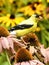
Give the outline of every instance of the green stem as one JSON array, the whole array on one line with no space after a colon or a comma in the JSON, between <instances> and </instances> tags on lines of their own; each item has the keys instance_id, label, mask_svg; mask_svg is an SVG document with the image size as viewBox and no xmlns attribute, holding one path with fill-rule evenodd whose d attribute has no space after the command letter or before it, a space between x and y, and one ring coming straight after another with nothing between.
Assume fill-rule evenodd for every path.
<instances>
[{"instance_id":1,"label":"green stem","mask_svg":"<svg viewBox=\"0 0 49 65\"><path fill-rule=\"evenodd\" d=\"M5 51L6 57L9 65L11 65L7 52L8 51Z\"/></svg>"}]
</instances>

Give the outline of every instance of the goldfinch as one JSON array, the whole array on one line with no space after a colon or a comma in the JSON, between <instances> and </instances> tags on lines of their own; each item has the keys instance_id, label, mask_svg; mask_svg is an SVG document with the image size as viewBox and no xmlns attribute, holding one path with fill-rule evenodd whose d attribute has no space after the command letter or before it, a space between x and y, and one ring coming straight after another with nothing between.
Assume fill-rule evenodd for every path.
<instances>
[{"instance_id":1,"label":"goldfinch","mask_svg":"<svg viewBox=\"0 0 49 65\"><path fill-rule=\"evenodd\" d=\"M37 26L38 18L39 16L38 15L32 15L30 18L21 22L21 23L18 25L19 26L19 29L17 29L17 25L14 31L14 29L12 30L12 32L10 32L10 34L16 34L16 36L22 36L24 35L31 32L35 32ZM26 29L24 25L28 25L26 26ZM30 27L27 28L27 26L29 26L30 25ZM14 27L13 28L14 28Z\"/></svg>"}]
</instances>

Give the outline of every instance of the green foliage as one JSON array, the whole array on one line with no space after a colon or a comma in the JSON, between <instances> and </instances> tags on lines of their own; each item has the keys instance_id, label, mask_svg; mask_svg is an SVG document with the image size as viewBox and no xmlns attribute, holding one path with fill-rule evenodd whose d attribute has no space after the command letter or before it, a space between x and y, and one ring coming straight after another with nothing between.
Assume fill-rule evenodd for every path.
<instances>
[{"instance_id":1,"label":"green foliage","mask_svg":"<svg viewBox=\"0 0 49 65\"><path fill-rule=\"evenodd\" d=\"M0 54L0 65L11 65L10 62L10 60L9 60L7 52L4 52Z\"/></svg>"},{"instance_id":2,"label":"green foliage","mask_svg":"<svg viewBox=\"0 0 49 65\"><path fill-rule=\"evenodd\" d=\"M44 19L41 21L39 21L38 25L41 29L41 31L40 32L36 32L37 36L38 36L41 43L44 44L45 47L49 47L49 20L44 20Z\"/></svg>"},{"instance_id":3,"label":"green foliage","mask_svg":"<svg viewBox=\"0 0 49 65\"><path fill-rule=\"evenodd\" d=\"M0 65L8 65L8 63L6 59L6 57L4 53L0 54Z\"/></svg>"}]
</instances>

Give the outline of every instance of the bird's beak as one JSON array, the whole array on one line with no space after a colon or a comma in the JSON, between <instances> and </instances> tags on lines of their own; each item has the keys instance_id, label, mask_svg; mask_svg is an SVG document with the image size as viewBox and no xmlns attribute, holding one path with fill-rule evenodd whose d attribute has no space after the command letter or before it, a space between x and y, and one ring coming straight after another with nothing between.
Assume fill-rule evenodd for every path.
<instances>
[{"instance_id":1,"label":"bird's beak","mask_svg":"<svg viewBox=\"0 0 49 65\"><path fill-rule=\"evenodd\" d=\"M43 19L43 16L36 13L35 16L38 21Z\"/></svg>"}]
</instances>

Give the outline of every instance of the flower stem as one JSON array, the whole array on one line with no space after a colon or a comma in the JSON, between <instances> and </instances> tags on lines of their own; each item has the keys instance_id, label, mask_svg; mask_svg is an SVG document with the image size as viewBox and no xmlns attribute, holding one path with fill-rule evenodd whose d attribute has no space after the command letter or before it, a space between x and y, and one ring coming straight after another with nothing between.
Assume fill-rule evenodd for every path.
<instances>
[{"instance_id":1,"label":"flower stem","mask_svg":"<svg viewBox=\"0 0 49 65\"><path fill-rule=\"evenodd\" d=\"M9 65L11 65L7 52L8 51L5 51L6 57Z\"/></svg>"}]
</instances>

